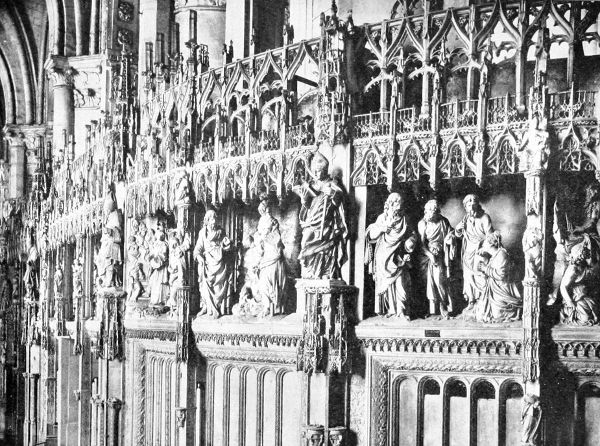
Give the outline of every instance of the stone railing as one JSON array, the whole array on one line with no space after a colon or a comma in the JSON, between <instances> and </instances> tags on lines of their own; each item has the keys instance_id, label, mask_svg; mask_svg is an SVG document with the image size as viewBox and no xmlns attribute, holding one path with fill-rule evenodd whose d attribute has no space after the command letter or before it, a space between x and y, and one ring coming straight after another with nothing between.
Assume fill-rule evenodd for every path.
<instances>
[{"instance_id":1,"label":"stone railing","mask_svg":"<svg viewBox=\"0 0 600 446\"><path fill-rule=\"evenodd\" d=\"M566 120L596 120L595 101L596 91L572 90L562 92L552 93L548 94L548 102L549 118L551 121Z\"/></svg>"},{"instance_id":2,"label":"stone railing","mask_svg":"<svg viewBox=\"0 0 600 446\"><path fill-rule=\"evenodd\" d=\"M390 112L385 111L383 112L377 112L353 116L352 123L353 129L352 134L354 139L383 136L391 136L391 123Z\"/></svg>"},{"instance_id":3,"label":"stone railing","mask_svg":"<svg viewBox=\"0 0 600 446\"><path fill-rule=\"evenodd\" d=\"M526 103L525 102L521 108L517 104L514 95L507 94L506 96L494 97L488 99L487 106L487 112L486 117L488 126L503 124L509 124L523 122L528 120Z\"/></svg>"}]
</instances>

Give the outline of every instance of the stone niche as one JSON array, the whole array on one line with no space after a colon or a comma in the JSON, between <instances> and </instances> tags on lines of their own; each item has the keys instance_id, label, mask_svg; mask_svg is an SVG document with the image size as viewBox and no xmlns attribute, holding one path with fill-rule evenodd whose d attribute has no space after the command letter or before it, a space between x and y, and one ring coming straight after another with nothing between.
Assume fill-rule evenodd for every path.
<instances>
[{"instance_id":1,"label":"stone niche","mask_svg":"<svg viewBox=\"0 0 600 446\"><path fill-rule=\"evenodd\" d=\"M525 182L524 178L514 176L494 178L485 181L481 187L476 185L474 179L454 180L447 181L435 192L430 189L426 182L403 186L401 191L406 198L405 207L411 225L416 231L418 221L422 218L424 205L429 199L437 198L441 206L441 212L455 228L465 214L462 202L466 194L475 193L480 198L482 207L490 216L495 230L501 233L503 246L507 249L514 264L514 270L518 280L523 279L524 263L522 244L522 237L526 227L525 196ZM372 186L368 196L366 227L374 222L383 209L388 193L385 186ZM367 274L364 285L365 293L364 315L368 317L373 314L374 284L371 275ZM454 289L455 302L462 301L461 291L462 278L460 259L453 263ZM427 300L422 292L417 290L415 297L418 306L422 304L421 313L426 311ZM364 284L355 284L360 287Z\"/></svg>"}]
</instances>

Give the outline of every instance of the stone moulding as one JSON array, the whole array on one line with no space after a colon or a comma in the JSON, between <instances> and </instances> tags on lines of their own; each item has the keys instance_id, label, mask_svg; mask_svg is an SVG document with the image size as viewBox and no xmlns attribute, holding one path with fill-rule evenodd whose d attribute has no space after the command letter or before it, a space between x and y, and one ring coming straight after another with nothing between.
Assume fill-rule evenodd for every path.
<instances>
[{"instance_id":1,"label":"stone moulding","mask_svg":"<svg viewBox=\"0 0 600 446\"><path fill-rule=\"evenodd\" d=\"M131 339L155 340L164 341L176 341L176 331L159 330L155 329L148 330L140 329L126 329L126 338Z\"/></svg>"},{"instance_id":2,"label":"stone moulding","mask_svg":"<svg viewBox=\"0 0 600 446\"><path fill-rule=\"evenodd\" d=\"M478 355L518 356L522 348L522 341L498 340L466 339L442 339L420 338L363 338L359 340L360 345L371 352L390 352L405 353L428 354L438 354L442 353L449 354Z\"/></svg>"},{"instance_id":3,"label":"stone moulding","mask_svg":"<svg viewBox=\"0 0 600 446\"><path fill-rule=\"evenodd\" d=\"M273 335L251 334L238 334L208 333L197 333L195 336L196 343L200 345L219 345L242 346L246 345L252 347L267 348L271 347L282 348L296 348L301 336L287 335Z\"/></svg>"},{"instance_id":4,"label":"stone moulding","mask_svg":"<svg viewBox=\"0 0 600 446\"><path fill-rule=\"evenodd\" d=\"M278 364L290 366L295 369L297 361L296 352L294 348L287 351L274 349L266 350L250 350L234 348L228 349L223 347L219 348L215 346L206 348L205 346L199 345L198 348L202 356L210 360L217 361L237 361L245 363L272 364Z\"/></svg>"}]
</instances>

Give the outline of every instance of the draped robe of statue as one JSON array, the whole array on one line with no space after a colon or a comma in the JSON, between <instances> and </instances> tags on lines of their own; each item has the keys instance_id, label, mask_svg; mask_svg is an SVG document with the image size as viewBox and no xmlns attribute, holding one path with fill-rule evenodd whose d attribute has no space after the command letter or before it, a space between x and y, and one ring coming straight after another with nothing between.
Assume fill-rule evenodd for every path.
<instances>
[{"instance_id":1,"label":"draped robe of statue","mask_svg":"<svg viewBox=\"0 0 600 446\"><path fill-rule=\"evenodd\" d=\"M387 310L387 315L410 315L410 299L411 287L410 264L403 257L411 252L405 246L416 244L416 234L408 226L406 217L402 216L394 222L391 228L387 232L388 224L385 214L380 214L375 223L367 228L366 232L367 252L366 257L371 266L375 282L375 313L381 315ZM374 249L369 248L374 244Z\"/></svg>"},{"instance_id":2,"label":"draped robe of statue","mask_svg":"<svg viewBox=\"0 0 600 446\"><path fill-rule=\"evenodd\" d=\"M199 288L201 299L201 312L217 318L227 311L232 291L231 274L232 270L231 247L230 241L226 238L223 230L217 226L212 230L205 225L199 232L198 239L193 254L194 258L199 260L198 271L199 279Z\"/></svg>"},{"instance_id":3,"label":"draped robe of statue","mask_svg":"<svg viewBox=\"0 0 600 446\"><path fill-rule=\"evenodd\" d=\"M481 322L509 322L521 319L523 302L521 294L516 282L513 280L512 263L507 252L504 248L500 247L490 258L487 264L483 267L484 271L482 275L485 281L482 290L475 312L477 320Z\"/></svg>"},{"instance_id":4,"label":"draped robe of statue","mask_svg":"<svg viewBox=\"0 0 600 446\"><path fill-rule=\"evenodd\" d=\"M484 278L477 271L477 265L479 261L477 253L482 242L488 234L494 231L489 215L480 210L478 216L465 216L463 220L464 225L464 229L460 230L457 228L455 232L457 236L462 237L462 250L461 254L462 258L463 276L463 294L466 300L470 303L476 302L485 284Z\"/></svg>"},{"instance_id":5,"label":"draped robe of statue","mask_svg":"<svg viewBox=\"0 0 600 446\"><path fill-rule=\"evenodd\" d=\"M151 305L164 305L165 302L169 293L168 259L168 244L164 239L164 235L159 235L157 240L155 242L150 253L150 265L152 269L149 279L149 291L150 296L149 303Z\"/></svg>"},{"instance_id":6,"label":"draped robe of statue","mask_svg":"<svg viewBox=\"0 0 600 446\"><path fill-rule=\"evenodd\" d=\"M261 217L259 221L255 241L256 247L259 251L259 260L257 266L257 273L258 279L256 283L257 293L260 298L267 301L263 303L269 305L269 312L272 314L283 313L285 309L286 298L285 294L286 282L286 265L283 252L284 246L282 242L280 233L277 221L269 213Z\"/></svg>"},{"instance_id":7,"label":"draped robe of statue","mask_svg":"<svg viewBox=\"0 0 600 446\"><path fill-rule=\"evenodd\" d=\"M302 229L302 239L299 257L302 267L302 278L319 279L325 278L338 279L342 276L340 269L347 259L345 244L345 240L347 233L347 228L345 220L343 202L343 193L340 187L332 180L328 178L315 181L314 185L305 185L301 193L303 197L303 205L300 212L300 222Z\"/></svg>"},{"instance_id":8,"label":"draped robe of statue","mask_svg":"<svg viewBox=\"0 0 600 446\"><path fill-rule=\"evenodd\" d=\"M437 221L427 221L423 219L419 222L418 229L421 239L422 245L432 251L437 251L436 260L435 264L423 251L420 260L422 275L426 282L426 294L429 301L440 303L445 310L451 312L452 310L452 301L450 297L448 278L449 261L455 257L455 241L451 244L446 243L446 239L453 230L448 220L441 215L437 217Z\"/></svg>"}]
</instances>

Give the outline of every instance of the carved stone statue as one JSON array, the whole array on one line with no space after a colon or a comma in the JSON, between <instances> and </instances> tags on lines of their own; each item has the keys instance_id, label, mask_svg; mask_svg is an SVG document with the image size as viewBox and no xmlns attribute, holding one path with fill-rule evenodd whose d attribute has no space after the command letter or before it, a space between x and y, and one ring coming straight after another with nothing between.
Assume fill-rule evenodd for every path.
<instances>
[{"instance_id":1,"label":"carved stone statue","mask_svg":"<svg viewBox=\"0 0 600 446\"><path fill-rule=\"evenodd\" d=\"M204 218L204 225L201 229L194 249L193 256L198 262L198 277L201 302L199 315L207 314L215 318L219 317L230 312L232 289L232 276L234 247L222 228L217 225L215 211L209 209Z\"/></svg>"},{"instance_id":2,"label":"carved stone statue","mask_svg":"<svg viewBox=\"0 0 600 446\"><path fill-rule=\"evenodd\" d=\"M375 314L383 314L387 312L387 316L398 316L410 320L410 314L412 286L410 273L411 263L411 253L415 250L417 239L416 234L409 226L403 211L403 199L398 193L391 193L386 201L383 213L378 216L377 220L366 229L366 263L370 265L370 270L374 277L375 283Z\"/></svg>"},{"instance_id":3,"label":"carved stone statue","mask_svg":"<svg viewBox=\"0 0 600 446\"><path fill-rule=\"evenodd\" d=\"M345 219L343 202L344 196L342 189L328 174L329 163L324 156L317 152L314 156L311 165L313 180L293 189L295 193L301 197L302 203L300 214L300 224L302 228L302 238L299 258L302 268L302 278L313 279L341 279L341 267L347 260L346 246L347 228Z\"/></svg>"},{"instance_id":4,"label":"carved stone statue","mask_svg":"<svg viewBox=\"0 0 600 446\"><path fill-rule=\"evenodd\" d=\"M506 250L502 245L501 236L497 231L487 235L477 255L480 260L477 265L477 269L483 276L485 281L475 308L475 318L480 322L507 322L519 320L522 314L522 297L513 273L513 264Z\"/></svg>"},{"instance_id":5,"label":"carved stone statue","mask_svg":"<svg viewBox=\"0 0 600 446\"><path fill-rule=\"evenodd\" d=\"M142 265L140 261L140 249L135 236L130 236L127 249L128 258L127 260L128 292L128 301L135 302L139 298L143 291L142 281L146 280Z\"/></svg>"},{"instance_id":6,"label":"carved stone statue","mask_svg":"<svg viewBox=\"0 0 600 446\"><path fill-rule=\"evenodd\" d=\"M122 255L121 251L122 235L122 220L120 211L117 208L113 193L111 191L107 196L104 205L104 225L101 240L101 246L96 261L96 265L98 269L98 279L101 287L106 288L120 286L122 282Z\"/></svg>"},{"instance_id":7,"label":"carved stone statue","mask_svg":"<svg viewBox=\"0 0 600 446\"><path fill-rule=\"evenodd\" d=\"M254 268L256 279L255 296L264 304L264 315L282 314L285 309L286 297L285 293L286 287L286 265L283 252L284 248L281 238L278 220L273 217L266 201L262 201L258 209L261 216L259 220L257 230L254 236L254 246L257 256L257 261Z\"/></svg>"},{"instance_id":8,"label":"carved stone statue","mask_svg":"<svg viewBox=\"0 0 600 446\"><path fill-rule=\"evenodd\" d=\"M189 178L188 173L184 171L177 176L176 181L174 192L174 205L189 204L190 202L190 194L191 186Z\"/></svg>"},{"instance_id":9,"label":"carved stone statue","mask_svg":"<svg viewBox=\"0 0 600 446\"><path fill-rule=\"evenodd\" d=\"M453 309L453 304L450 293L449 285L451 261L455 258L456 245L453 234L453 230L449 222L440 212L437 200L430 200L425 205L423 218L418 225L418 231L421 242L421 249L420 264L422 273L426 286L426 294L429 301L429 312L432 316L437 313L438 306L441 314L446 320Z\"/></svg>"},{"instance_id":10,"label":"carved stone statue","mask_svg":"<svg viewBox=\"0 0 600 446\"><path fill-rule=\"evenodd\" d=\"M562 297L561 321L568 324L587 325L593 325L600 322L599 293L600 276L598 264L592 264L592 243L590 237L586 234L583 242L573 246L570 252L570 259L560 284L560 293Z\"/></svg>"},{"instance_id":11,"label":"carved stone statue","mask_svg":"<svg viewBox=\"0 0 600 446\"><path fill-rule=\"evenodd\" d=\"M463 295L468 304L467 310L472 310L485 284L485 278L477 272L477 253L482 243L486 236L494 231L490 217L482 208L479 200L477 196L473 194L469 194L463 200L463 204L466 214L456 227L455 232L455 236L463 238L462 247L463 287Z\"/></svg>"},{"instance_id":12,"label":"carved stone statue","mask_svg":"<svg viewBox=\"0 0 600 446\"><path fill-rule=\"evenodd\" d=\"M596 316L589 318L591 308L583 312L588 314L588 318L582 313L580 319L577 313L572 311L576 300L583 305L587 300L584 296L589 297L590 306L597 296L589 296L590 292L595 293L595 288L588 291L588 283L596 277L600 263L600 237L598 229L598 223L600 219L600 186L596 183L591 183L586 189L586 198L584 204L584 222L580 225L572 227L568 216L560 208L560 203L555 203L554 212L554 236L557 242L556 252L555 273L553 281L554 291L546 305L552 305L563 296L563 323L595 323L599 320ZM566 298L564 293L569 293Z\"/></svg>"},{"instance_id":13,"label":"carved stone statue","mask_svg":"<svg viewBox=\"0 0 600 446\"><path fill-rule=\"evenodd\" d=\"M55 268L54 277L54 295L55 299L58 296L62 297L63 291L63 284L64 276L62 268L59 260Z\"/></svg>"},{"instance_id":14,"label":"carved stone statue","mask_svg":"<svg viewBox=\"0 0 600 446\"><path fill-rule=\"evenodd\" d=\"M169 293L168 263L169 257L169 250L164 229L160 224L155 233L155 240L151 248L149 255L149 262L151 269L148 286L150 296L149 305L156 306L160 306L164 305Z\"/></svg>"},{"instance_id":15,"label":"carved stone statue","mask_svg":"<svg viewBox=\"0 0 600 446\"><path fill-rule=\"evenodd\" d=\"M37 261L38 263L39 253L34 240L33 233L29 233L28 236L28 251L26 265L26 269L23 278L26 293L26 297L30 299L37 299L38 283L37 274L38 270Z\"/></svg>"},{"instance_id":16,"label":"carved stone statue","mask_svg":"<svg viewBox=\"0 0 600 446\"><path fill-rule=\"evenodd\" d=\"M185 285L185 279L188 269L185 253L190 247L191 243L187 234L182 237L177 234L173 234L170 238L169 264L168 268L170 289L169 298L167 305L172 309L176 308L177 304L177 293L178 289Z\"/></svg>"},{"instance_id":17,"label":"carved stone statue","mask_svg":"<svg viewBox=\"0 0 600 446\"><path fill-rule=\"evenodd\" d=\"M13 299L13 285L9 277L8 266L5 258L0 259L0 315L3 315L8 308L11 304Z\"/></svg>"},{"instance_id":18,"label":"carved stone statue","mask_svg":"<svg viewBox=\"0 0 600 446\"><path fill-rule=\"evenodd\" d=\"M542 409L540 405L539 396L528 394L523 397L523 406L521 416L522 433L521 442L521 446L537 446L540 432L542 413Z\"/></svg>"},{"instance_id":19,"label":"carved stone statue","mask_svg":"<svg viewBox=\"0 0 600 446\"><path fill-rule=\"evenodd\" d=\"M540 278L542 262L542 247L543 235L541 229L541 225L539 217L535 212L530 212L527 217L527 228L523 236L522 243L525 260L525 280L537 280Z\"/></svg>"}]
</instances>

